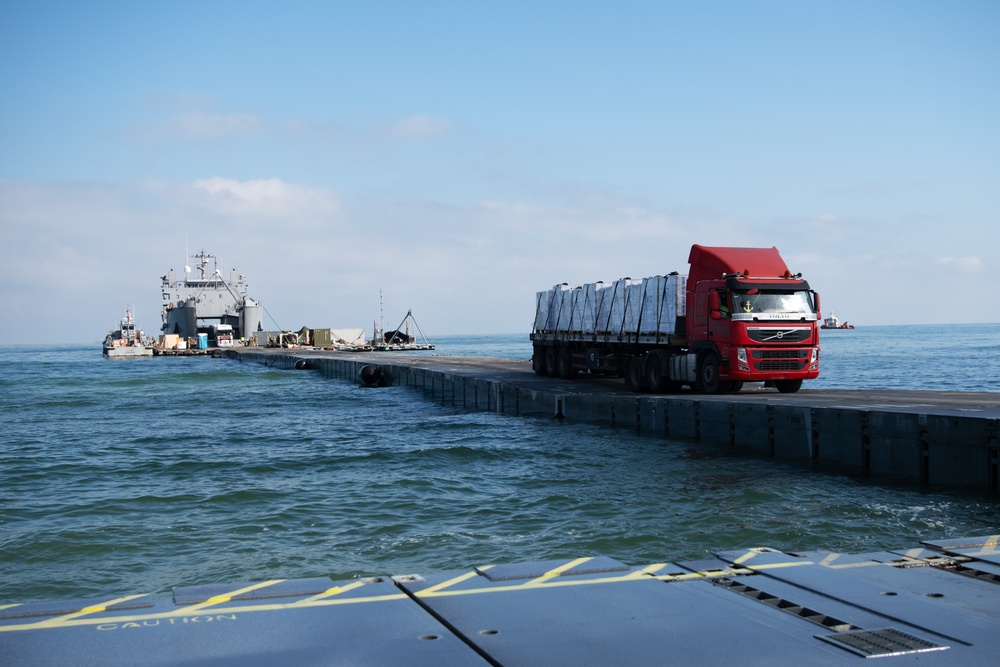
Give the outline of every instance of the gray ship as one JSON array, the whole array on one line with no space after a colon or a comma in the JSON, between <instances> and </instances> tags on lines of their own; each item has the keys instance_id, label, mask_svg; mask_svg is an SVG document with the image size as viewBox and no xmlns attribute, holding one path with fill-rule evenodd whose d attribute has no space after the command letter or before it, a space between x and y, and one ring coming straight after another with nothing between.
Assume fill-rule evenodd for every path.
<instances>
[{"instance_id":1,"label":"gray ship","mask_svg":"<svg viewBox=\"0 0 1000 667\"><path fill-rule=\"evenodd\" d=\"M131 309L127 307L125 316L122 318L118 329L109 331L103 345L103 356L114 358L153 356L153 340L149 338L140 330L136 329L136 323L133 318Z\"/></svg>"},{"instance_id":2,"label":"gray ship","mask_svg":"<svg viewBox=\"0 0 1000 667\"><path fill-rule=\"evenodd\" d=\"M234 336L249 339L262 327L263 304L248 297L245 277L232 268L229 280L224 279L216 264L216 257L203 251L191 256L195 261L194 272L189 265L184 267L184 277L176 277L172 268L167 275L162 276L162 330L165 335L175 335L184 340L195 339L199 333L207 334L218 347L232 346Z\"/></svg>"}]
</instances>

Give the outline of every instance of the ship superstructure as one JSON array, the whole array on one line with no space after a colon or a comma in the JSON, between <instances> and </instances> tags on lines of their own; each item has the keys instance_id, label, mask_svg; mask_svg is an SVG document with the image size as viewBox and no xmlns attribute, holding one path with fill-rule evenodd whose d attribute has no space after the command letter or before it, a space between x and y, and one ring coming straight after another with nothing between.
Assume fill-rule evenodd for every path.
<instances>
[{"instance_id":1,"label":"ship superstructure","mask_svg":"<svg viewBox=\"0 0 1000 667\"><path fill-rule=\"evenodd\" d=\"M247 283L245 277L234 269L230 271L229 280L225 279L217 266L217 258L203 250L190 258L196 261L194 270L186 264L183 277L177 277L173 269L162 277L162 330L164 334L174 334L186 339L195 338L198 333L208 333L214 338L222 331L238 332L238 336L248 338L262 326L263 305L247 296Z\"/></svg>"}]
</instances>

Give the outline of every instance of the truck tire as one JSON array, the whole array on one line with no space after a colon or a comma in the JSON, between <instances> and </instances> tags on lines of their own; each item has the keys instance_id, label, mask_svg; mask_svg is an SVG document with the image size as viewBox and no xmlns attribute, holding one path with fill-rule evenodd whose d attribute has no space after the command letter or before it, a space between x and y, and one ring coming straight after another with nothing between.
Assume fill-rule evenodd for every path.
<instances>
[{"instance_id":1,"label":"truck tire","mask_svg":"<svg viewBox=\"0 0 1000 667\"><path fill-rule=\"evenodd\" d=\"M658 354L647 354L644 367L644 373L646 388L653 393L664 393L673 389L672 383L664 373L664 366L662 357Z\"/></svg>"},{"instance_id":2,"label":"truck tire","mask_svg":"<svg viewBox=\"0 0 1000 667\"><path fill-rule=\"evenodd\" d=\"M774 382L776 389L781 393L795 393L801 388L803 380L801 379L797 379L795 380L778 380Z\"/></svg>"},{"instance_id":3,"label":"truck tire","mask_svg":"<svg viewBox=\"0 0 1000 667\"><path fill-rule=\"evenodd\" d=\"M728 393L739 393L742 389L744 383L741 381L733 381L729 383Z\"/></svg>"},{"instance_id":4,"label":"truck tire","mask_svg":"<svg viewBox=\"0 0 1000 667\"><path fill-rule=\"evenodd\" d=\"M657 394L663 391L663 363L660 359L660 355L656 354L647 354L645 367L642 372L646 379L646 387L655 394Z\"/></svg>"},{"instance_id":5,"label":"truck tire","mask_svg":"<svg viewBox=\"0 0 1000 667\"><path fill-rule=\"evenodd\" d=\"M573 366L573 356L569 348L560 348L556 356L556 363L558 376L562 379L569 379L575 376L577 371Z\"/></svg>"},{"instance_id":6,"label":"truck tire","mask_svg":"<svg viewBox=\"0 0 1000 667\"><path fill-rule=\"evenodd\" d=\"M709 351L702 354L699 359L697 381L697 388L704 393L709 394L714 394L721 393L725 388L719 377L719 360L718 355L714 352Z\"/></svg>"},{"instance_id":7,"label":"truck tire","mask_svg":"<svg viewBox=\"0 0 1000 667\"><path fill-rule=\"evenodd\" d=\"M626 362L624 376L626 388L633 392L640 393L647 390L644 374L643 361L641 357L633 356L629 356Z\"/></svg>"},{"instance_id":8,"label":"truck tire","mask_svg":"<svg viewBox=\"0 0 1000 667\"><path fill-rule=\"evenodd\" d=\"M532 368L535 374L541 376L547 375L545 367L545 346L533 346L532 364Z\"/></svg>"},{"instance_id":9,"label":"truck tire","mask_svg":"<svg viewBox=\"0 0 1000 667\"><path fill-rule=\"evenodd\" d=\"M545 375L552 377L557 377L556 358L556 352L554 346L548 346L545 348L544 361L544 365Z\"/></svg>"}]
</instances>

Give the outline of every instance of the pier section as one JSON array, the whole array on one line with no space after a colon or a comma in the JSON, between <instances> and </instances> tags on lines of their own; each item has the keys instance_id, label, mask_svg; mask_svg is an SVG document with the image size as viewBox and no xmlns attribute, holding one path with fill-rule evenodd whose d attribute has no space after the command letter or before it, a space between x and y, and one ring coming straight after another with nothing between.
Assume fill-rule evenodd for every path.
<instances>
[{"instance_id":1,"label":"pier section","mask_svg":"<svg viewBox=\"0 0 1000 667\"><path fill-rule=\"evenodd\" d=\"M625 390L620 379L592 376L569 381L534 375L529 361L384 353L361 354L319 350L242 348L226 352L231 358L285 368L314 369L328 377L361 383L363 372L378 374L378 384L418 387L439 404L519 416L547 417L626 426L679 439L726 447L777 457L844 466L860 471L938 485L953 485L996 490L1000 481L1000 394L923 391L805 390L788 395L760 387L726 395L704 395L686 391L669 395L636 394Z\"/></svg>"},{"instance_id":2,"label":"pier section","mask_svg":"<svg viewBox=\"0 0 1000 667\"><path fill-rule=\"evenodd\" d=\"M170 598L139 594L60 602L0 604L0 665L343 665L664 665L859 665L871 657L892 665L994 666L1000 651L1000 535L921 543L917 546L860 555L824 551L785 553L764 547L717 552L705 560L629 565L601 555L529 563L483 564L464 571L376 576L336 582L324 577L177 587Z\"/></svg>"}]
</instances>

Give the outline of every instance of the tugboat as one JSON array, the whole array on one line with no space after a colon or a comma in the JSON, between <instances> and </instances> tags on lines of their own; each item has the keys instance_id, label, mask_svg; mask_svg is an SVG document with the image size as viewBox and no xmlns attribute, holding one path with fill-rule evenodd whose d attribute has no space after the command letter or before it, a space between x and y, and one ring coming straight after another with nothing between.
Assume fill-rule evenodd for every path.
<instances>
[{"instance_id":1,"label":"tugboat","mask_svg":"<svg viewBox=\"0 0 1000 667\"><path fill-rule=\"evenodd\" d=\"M125 316L121 320L119 328L108 332L103 345L103 356L116 358L123 357L140 357L153 356L152 340L146 338L142 330L137 330L131 310L127 308Z\"/></svg>"},{"instance_id":2,"label":"tugboat","mask_svg":"<svg viewBox=\"0 0 1000 667\"><path fill-rule=\"evenodd\" d=\"M845 322L841 323L839 319L831 311L830 317L824 319L821 329L855 329L854 325Z\"/></svg>"}]
</instances>

